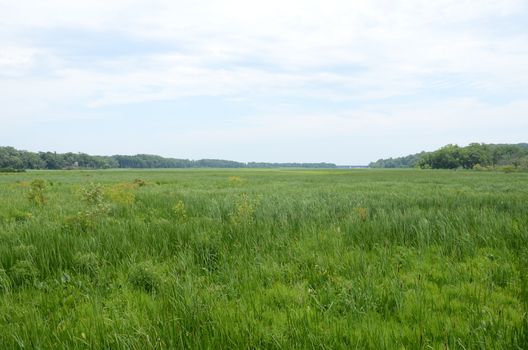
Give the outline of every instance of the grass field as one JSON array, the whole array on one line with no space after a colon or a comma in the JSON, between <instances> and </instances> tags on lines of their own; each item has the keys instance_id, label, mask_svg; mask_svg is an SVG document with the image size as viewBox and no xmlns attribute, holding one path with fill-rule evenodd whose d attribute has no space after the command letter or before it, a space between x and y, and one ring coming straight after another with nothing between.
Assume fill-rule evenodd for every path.
<instances>
[{"instance_id":1,"label":"grass field","mask_svg":"<svg viewBox=\"0 0 528 350\"><path fill-rule=\"evenodd\" d=\"M376 170L110 170L106 171L42 171L0 175L0 348L53 349L97 348L120 349L179 348L214 349L226 348L427 349L528 349L528 174L460 171Z\"/></svg>"}]
</instances>

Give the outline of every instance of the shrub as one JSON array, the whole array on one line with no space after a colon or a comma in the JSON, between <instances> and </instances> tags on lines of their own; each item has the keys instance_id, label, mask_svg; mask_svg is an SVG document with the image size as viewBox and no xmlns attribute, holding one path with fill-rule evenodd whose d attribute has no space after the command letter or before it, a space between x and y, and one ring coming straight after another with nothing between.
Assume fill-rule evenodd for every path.
<instances>
[{"instance_id":1,"label":"shrub","mask_svg":"<svg viewBox=\"0 0 528 350\"><path fill-rule=\"evenodd\" d=\"M102 184L97 184L91 183L81 188L81 198L86 204L91 205L98 205L104 202L104 194Z\"/></svg>"},{"instance_id":2,"label":"shrub","mask_svg":"<svg viewBox=\"0 0 528 350\"><path fill-rule=\"evenodd\" d=\"M473 166L473 170L478 171L488 171L489 169L488 167L482 166L480 164L476 164Z\"/></svg>"},{"instance_id":3,"label":"shrub","mask_svg":"<svg viewBox=\"0 0 528 350\"><path fill-rule=\"evenodd\" d=\"M99 184L91 184L81 188L81 200L87 205L86 209L79 212L75 216L70 216L65 219L67 225L80 227L82 230L93 229L99 220L110 212L110 205L105 201L103 187Z\"/></svg>"},{"instance_id":4,"label":"shrub","mask_svg":"<svg viewBox=\"0 0 528 350\"><path fill-rule=\"evenodd\" d=\"M513 166L506 165L508 166L504 166L500 169L505 173L511 173L517 171L517 169Z\"/></svg>"},{"instance_id":5,"label":"shrub","mask_svg":"<svg viewBox=\"0 0 528 350\"><path fill-rule=\"evenodd\" d=\"M24 169L5 168L0 168L0 173L17 173L26 172L26 170Z\"/></svg>"},{"instance_id":6,"label":"shrub","mask_svg":"<svg viewBox=\"0 0 528 350\"><path fill-rule=\"evenodd\" d=\"M136 289L145 291L151 293L157 291L161 287L162 281L161 277L154 268L151 262L144 262L137 264L131 268L128 279L131 285Z\"/></svg>"}]
</instances>

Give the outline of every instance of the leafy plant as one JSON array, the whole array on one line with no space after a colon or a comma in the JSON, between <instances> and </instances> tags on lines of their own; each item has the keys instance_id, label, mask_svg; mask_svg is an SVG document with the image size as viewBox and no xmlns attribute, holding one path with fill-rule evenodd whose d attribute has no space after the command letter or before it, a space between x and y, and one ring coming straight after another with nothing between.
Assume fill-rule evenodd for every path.
<instances>
[{"instance_id":1,"label":"leafy plant","mask_svg":"<svg viewBox=\"0 0 528 350\"><path fill-rule=\"evenodd\" d=\"M187 222L188 218L187 211L184 202L181 200L180 199L174 207L173 206L173 211L176 216L176 217L179 222Z\"/></svg>"},{"instance_id":2,"label":"leafy plant","mask_svg":"<svg viewBox=\"0 0 528 350\"><path fill-rule=\"evenodd\" d=\"M30 202L37 205L41 205L45 204L46 200L46 198L44 193L46 188L46 183L44 180L40 179L34 179L30 184L30 188L28 193L27 196Z\"/></svg>"},{"instance_id":3,"label":"leafy plant","mask_svg":"<svg viewBox=\"0 0 528 350\"><path fill-rule=\"evenodd\" d=\"M255 204L250 200L248 195L244 192L238 199L235 205L235 210L231 217L232 222L236 225L247 225L253 222L254 218L255 210Z\"/></svg>"}]
</instances>

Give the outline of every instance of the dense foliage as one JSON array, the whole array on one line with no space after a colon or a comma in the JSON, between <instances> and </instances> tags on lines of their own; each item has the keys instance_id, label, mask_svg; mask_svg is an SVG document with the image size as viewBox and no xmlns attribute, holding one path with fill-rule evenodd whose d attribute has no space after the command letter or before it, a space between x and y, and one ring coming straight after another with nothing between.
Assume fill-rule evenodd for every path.
<instances>
[{"instance_id":1,"label":"dense foliage","mask_svg":"<svg viewBox=\"0 0 528 350\"><path fill-rule=\"evenodd\" d=\"M0 345L0 349L488 349L528 349L528 174L415 170L183 170L42 171L0 175Z\"/></svg>"},{"instance_id":2,"label":"dense foliage","mask_svg":"<svg viewBox=\"0 0 528 350\"><path fill-rule=\"evenodd\" d=\"M426 153L427 152L421 152L421 153L409 155L404 157L391 158L385 159L380 159L375 162L370 163L369 166L371 168L412 168L417 166L419 162Z\"/></svg>"},{"instance_id":3,"label":"dense foliage","mask_svg":"<svg viewBox=\"0 0 528 350\"><path fill-rule=\"evenodd\" d=\"M326 163L257 163L253 162L247 163L226 160L212 159L191 160L185 159L165 158L160 156L143 154L133 155L93 156L82 153L70 153L60 154L52 152L39 152L39 153L17 150L12 147L0 147L0 170L5 172L9 171L25 169L71 169L75 168L90 169L129 168L265 168L280 167L303 168L335 168L336 164Z\"/></svg>"},{"instance_id":4,"label":"dense foliage","mask_svg":"<svg viewBox=\"0 0 528 350\"><path fill-rule=\"evenodd\" d=\"M458 168L471 169L482 169L509 166L519 169L528 169L528 144L524 143L518 144L485 144L473 143L465 147L460 147L457 145L447 145L434 152L423 152L416 154L398 158L381 159L368 165L373 168L403 168L416 167L438 169L454 169Z\"/></svg>"}]
</instances>

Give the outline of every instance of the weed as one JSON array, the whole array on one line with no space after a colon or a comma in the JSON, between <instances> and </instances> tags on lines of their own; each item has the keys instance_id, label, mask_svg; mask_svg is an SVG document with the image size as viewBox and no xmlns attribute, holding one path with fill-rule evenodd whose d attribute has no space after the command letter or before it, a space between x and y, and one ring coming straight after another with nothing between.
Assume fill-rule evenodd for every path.
<instances>
[{"instance_id":1,"label":"weed","mask_svg":"<svg viewBox=\"0 0 528 350\"><path fill-rule=\"evenodd\" d=\"M134 203L136 198L136 194L135 192L139 185L135 184L125 183L120 183L115 185L114 185L109 188L105 191L108 198L113 202L122 205L130 205Z\"/></svg>"},{"instance_id":2,"label":"weed","mask_svg":"<svg viewBox=\"0 0 528 350\"><path fill-rule=\"evenodd\" d=\"M46 183L44 180L40 179L35 179L30 183L30 187L29 191L27 195L29 201L34 204L37 205L41 205L45 204L46 200L47 200L44 193L46 188Z\"/></svg>"},{"instance_id":3,"label":"weed","mask_svg":"<svg viewBox=\"0 0 528 350\"><path fill-rule=\"evenodd\" d=\"M245 180L238 176L231 176L227 178L229 179L228 180L231 185L235 185L243 183L244 181Z\"/></svg>"},{"instance_id":4,"label":"weed","mask_svg":"<svg viewBox=\"0 0 528 350\"><path fill-rule=\"evenodd\" d=\"M231 217L232 223L239 226L242 225L247 225L251 224L254 220L255 208L255 204L250 200L248 195L244 193L238 199L235 205L235 209Z\"/></svg>"},{"instance_id":5,"label":"weed","mask_svg":"<svg viewBox=\"0 0 528 350\"><path fill-rule=\"evenodd\" d=\"M81 200L85 203L86 207L84 210L80 211L75 215L66 217L65 221L67 225L79 228L84 231L95 228L100 220L110 213L110 205L106 202L102 185L90 183L90 184L81 188Z\"/></svg>"},{"instance_id":6,"label":"weed","mask_svg":"<svg viewBox=\"0 0 528 350\"><path fill-rule=\"evenodd\" d=\"M187 211L184 202L181 200L179 200L175 206L173 208L173 212L175 215L178 221L182 223L187 222L188 218Z\"/></svg>"},{"instance_id":7,"label":"weed","mask_svg":"<svg viewBox=\"0 0 528 350\"><path fill-rule=\"evenodd\" d=\"M361 221L365 222L367 220L369 212L367 208L362 207L358 207L360 208L357 208L357 213Z\"/></svg>"},{"instance_id":8,"label":"weed","mask_svg":"<svg viewBox=\"0 0 528 350\"><path fill-rule=\"evenodd\" d=\"M105 202L104 197L104 190L102 185L98 183L90 183L80 189L81 197L82 201L89 205L95 206L101 204Z\"/></svg>"}]
</instances>

